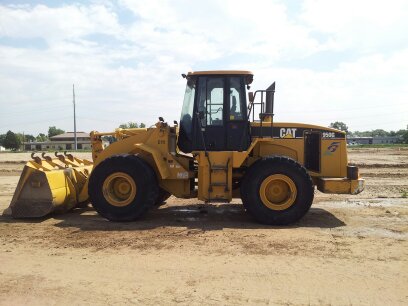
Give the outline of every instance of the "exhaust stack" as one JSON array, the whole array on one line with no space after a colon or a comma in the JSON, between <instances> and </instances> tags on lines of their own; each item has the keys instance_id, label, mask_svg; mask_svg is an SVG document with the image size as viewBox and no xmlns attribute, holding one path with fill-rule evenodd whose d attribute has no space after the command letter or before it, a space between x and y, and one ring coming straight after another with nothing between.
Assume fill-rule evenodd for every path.
<instances>
[{"instance_id":1,"label":"exhaust stack","mask_svg":"<svg viewBox=\"0 0 408 306\"><path fill-rule=\"evenodd\" d=\"M273 123L273 112L274 100L275 86L275 82L274 82L265 90L261 93L265 92L265 107L264 112L260 114L261 121Z\"/></svg>"}]
</instances>

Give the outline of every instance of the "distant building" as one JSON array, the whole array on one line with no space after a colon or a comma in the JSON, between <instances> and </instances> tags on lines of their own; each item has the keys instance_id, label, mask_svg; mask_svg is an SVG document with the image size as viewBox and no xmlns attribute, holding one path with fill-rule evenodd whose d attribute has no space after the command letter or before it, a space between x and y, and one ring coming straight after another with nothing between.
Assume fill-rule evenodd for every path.
<instances>
[{"instance_id":1,"label":"distant building","mask_svg":"<svg viewBox=\"0 0 408 306\"><path fill-rule=\"evenodd\" d=\"M6 151L6 149L2 146L0 146L0 151Z\"/></svg>"},{"instance_id":2,"label":"distant building","mask_svg":"<svg viewBox=\"0 0 408 306\"><path fill-rule=\"evenodd\" d=\"M347 144L366 144L372 144L373 142L373 137L347 137Z\"/></svg>"},{"instance_id":3,"label":"distant building","mask_svg":"<svg viewBox=\"0 0 408 306\"><path fill-rule=\"evenodd\" d=\"M402 143L402 141L401 137L397 136L386 136L382 137L347 137L347 144L393 144Z\"/></svg>"},{"instance_id":4,"label":"distant building","mask_svg":"<svg viewBox=\"0 0 408 306\"><path fill-rule=\"evenodd\" d=\"M46 151L53 150L57 151L70 150L74 150L74 132L69 132L51 137L49 141L43 142L24 142L23 144L24 150L29 151ZM83 132L77 132L77 150L91 150L92 146L91 145L90 134Z\"/></svg>"},{"instance_id":5,"label":"distant building","mask_svg":"<svg viewBox=\"0 0 408 306\"><path fill-rule=\"evenodd\" d=\"M389 144L402 143L402 141L401 137L397 136L387 136L383 137L373 137L373 144Z\"/></svg>"}]
</instances>

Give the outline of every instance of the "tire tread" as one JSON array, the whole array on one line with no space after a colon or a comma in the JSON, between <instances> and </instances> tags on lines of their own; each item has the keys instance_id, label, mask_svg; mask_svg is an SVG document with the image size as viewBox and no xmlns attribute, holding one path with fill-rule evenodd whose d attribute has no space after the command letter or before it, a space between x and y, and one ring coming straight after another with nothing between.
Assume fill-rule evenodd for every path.
<instances>
[{"instance_id":1,"label":"tire tread","mask_svg":"<svg viewBox=\"0 0 408 306\"><path fill-rule=\"evenodd\" d=\"M158 196L159 189L156 176L154 171L148 163L136 155L128 154L120 154L111 156L100 163L92 172L89 182L89 195L93 206L100 215L111 221L133 221L138 219L144 215L155 203ZM127 206L120 208L110 205L105 199L102 192L102 187L104 179L116 169L121 172L125 172L130 175L133 179L139 180L145 188L142 195L137 195L134 201ZM138 170L144 173L137 173Z\"/></svg>"},{"instance_id":2,"label":"tire tread","mask_svg":"<svg viewBox=\"0 0 408 306\"><path fill-rule=\"evenodd\" d=\"M285 225L293 223L297 221L305 215L310 208L314 197L314 188L312 179L306 169L296 161L288 157L275 155L264 157L260 159L249 168L244 176L241 186L241 195L244 207L257 221L265 224L276 225ZM275 211L266 207L261 201L259 195L259 188L255 187L260 185L263 179L270 174L274 174L275 169L283 169L285 175L291 175L295 177L294 181L298 189L298 195L293 206L283 211ZM302 186L302 190L299 190L299 186ZM303 199L299 199L300 195Z\"/></svg>"}]
</instances>

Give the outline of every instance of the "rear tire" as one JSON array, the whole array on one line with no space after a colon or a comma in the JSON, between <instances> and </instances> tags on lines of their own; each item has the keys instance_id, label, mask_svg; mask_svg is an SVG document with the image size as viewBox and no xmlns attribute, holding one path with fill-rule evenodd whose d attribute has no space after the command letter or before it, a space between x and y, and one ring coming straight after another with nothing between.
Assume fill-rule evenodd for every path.
<instances>
[{"instance_id":1,"label":"rear tire","mask_svg":"<svg viewBox=\"0 0 408 306\"><path fill-rule=\"evenodd\" d=\"M158 186L156 177L153 169L146 162L135 155L115 155L101 162L92 172L89 182L89 194L92 205L99 214L105 218L112 221L132 221L140 218L153 206L158 196Z\"/></svg>"},{"instance_id":2,"label":"rear tire","mask_svg":"<svg viewBox=\"0 0 408 306\"><path fill-rule=\"evenodd\" d=\"M314 189L312 180L306 169L294 160L286 157L281 157L271 157L260 160L251 166L246 173L241 184L241 195L243 203L246 209L258 222L271 225L285 225L296 222L306 214L312 204L314 196Z\"/></svg>"}]
</instances>

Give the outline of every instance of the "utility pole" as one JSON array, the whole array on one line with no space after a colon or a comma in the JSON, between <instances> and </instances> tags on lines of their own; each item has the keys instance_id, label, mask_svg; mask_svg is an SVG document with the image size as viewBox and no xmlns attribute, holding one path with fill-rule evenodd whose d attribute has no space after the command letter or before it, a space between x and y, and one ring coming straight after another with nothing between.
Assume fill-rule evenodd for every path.
<instances>
[{"instance_id":1,"label":"utility pole","mask_svg":"<svg viewBox=\"0 0 408 306\"><path fill-rule=\"evenodd\" d=\"M75 94L74 83L73 85L73 100L74 116L74 149L76 152L77 148L77 142L76 125L76 117L75 100Z\"/></svg>"}]
</instances>

